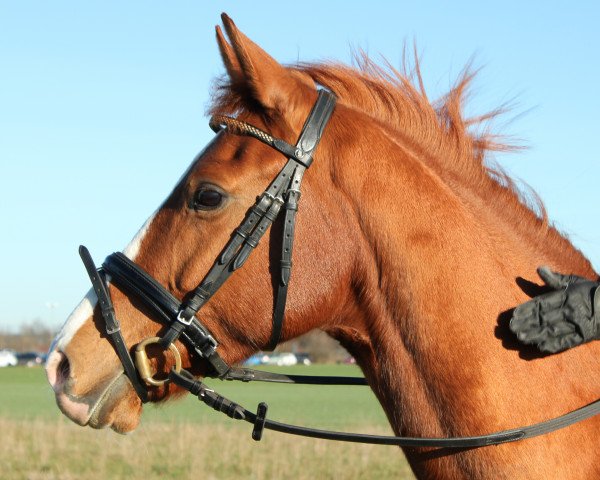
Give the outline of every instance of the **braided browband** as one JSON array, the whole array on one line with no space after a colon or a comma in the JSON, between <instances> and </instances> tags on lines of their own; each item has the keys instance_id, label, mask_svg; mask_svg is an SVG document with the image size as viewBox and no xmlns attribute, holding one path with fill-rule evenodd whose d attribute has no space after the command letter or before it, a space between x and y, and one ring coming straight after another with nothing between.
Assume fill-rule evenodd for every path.
<instances>
[{"instance_id":1,"label":"braided browband","mask_svg":"<svg viewBox=\"0 0 600 480\"><path fill-rule=\"evenodd\" d=\"M209 124L210 128L217 133L222 129L226 129L231 133L238 135L252 136L273 147L273 144L275 139L270 135L262 130L247 123L225 115L215 115L210 118Z\"/></svg>"},{"instance_id":2,"label":"braided browband","mask_svg":"<svg viewBox=\"0 0 600 480\"><path fill-rule=\"evenodd\" d=\"M237 135L249 136L257 139L273 148L286 156L307 167L310 166L312 159L303 158L304 152L281 139L274 137L262 130L254 126L235 118L223 115L215 115L210 118L209 124L210 128L217 133L222 130L226 130L230 133Z\"/></svg>"}]
</instances>

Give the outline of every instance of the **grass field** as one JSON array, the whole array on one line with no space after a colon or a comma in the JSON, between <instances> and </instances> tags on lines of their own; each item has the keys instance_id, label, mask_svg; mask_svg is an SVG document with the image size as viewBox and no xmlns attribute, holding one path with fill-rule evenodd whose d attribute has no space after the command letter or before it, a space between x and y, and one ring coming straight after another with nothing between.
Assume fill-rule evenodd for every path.
<instances>
[{"instance_id":1,"label":"grass field","mask_svg":"<svg viewBox=\"0 0 600 480\"><path fill-rule=\"evenodd\" d=\"M266 431L260 444L250 438L252 426L244 422L236 422L208 408L192 397L163 405L145 407L140 427L131 435L121 436L109 430L99 431L76 426L59 413L42 369L36 368L0 368L0 431L4 440L0 453L0 479L66 479L232 479L242 478L257 479L362 479L413 478L400 450L395 447L361 445L303 438ZM329 387L263 384L257 383L247 384L215 381L214 386L220 393L253 411L260 400L269 403L269 417L276 420L316 427L384 434L391 434L386 418L368 387ZM358 369L351 366L288 367L279 371L320 375L359 375Z\"/></svg>"}]
</instances>

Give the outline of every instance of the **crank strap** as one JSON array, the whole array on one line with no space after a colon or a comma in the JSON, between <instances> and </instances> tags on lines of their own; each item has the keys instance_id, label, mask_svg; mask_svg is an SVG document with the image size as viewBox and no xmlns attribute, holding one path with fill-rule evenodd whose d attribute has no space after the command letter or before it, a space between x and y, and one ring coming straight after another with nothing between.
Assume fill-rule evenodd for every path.
<instances>
[{"instance_id":1,"label":"crank strap","mask_svg":"<svg viewBox=\"0 0 600 480\"><path fill-rule=\"evenodd\" d=\"M103 265L103 269L110 274L114 283L128 292L132 293L141 299L157 313L166 323L182 328L177 332L182 335L185 343L190 347L202 358L207 359L219 376L226 374L229 367L216 352L217 342L206 327L196 318L187 325L183 325L176 321L177 315L181 308L181 302L144 270L120 252L115 252L107 257Z\"/></svg>"},{"instance_id":2,"label":"crank strap","mask_svg":"<svg viewBox=\"0 0 600 480\"><path fill-rule=\"evenodd\" d=\"M216 342L208 330L195 316L189 326L184 326L181 336L183 342L194 350L199 357L204 358L212 365L216 375L211 375L225 380L256 381L283 383L323 384L340 385L366 385L365 379L361 377L335 377L288 375L254 370L245 368L231 367L221 358L216 350ZM163 320L167 323L179 327L180 323L175 320L181 308L181 302L144 270L119 251L108 256L103 264L103 269L111 275L111 281L126 292L139 298ZM107 325L113 325L113 319L109 319ZM114 309L112 315L115 322Z\"/></svg>"}]
</instances>

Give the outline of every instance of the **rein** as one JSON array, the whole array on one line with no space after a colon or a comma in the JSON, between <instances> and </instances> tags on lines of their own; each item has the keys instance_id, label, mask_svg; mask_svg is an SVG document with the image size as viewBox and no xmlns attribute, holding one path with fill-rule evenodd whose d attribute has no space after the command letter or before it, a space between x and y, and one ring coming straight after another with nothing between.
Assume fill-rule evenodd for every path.
<instances>
[{"instance_id":1,"label":"rein","mask_svg":"<svg viewBox=\"0 0 600 480\"><path fill-rule=\"evenodd\" d=\"M600 413L600 400L559 417L532 425L480 436L441 438L421 438L359 434L315 429L273 421L266 418L268 408L266 403L259 403L256 414L222 396L181 368L181 358L174 341L181 339L195 356L207 361L212 370L206 377L228 380L323 385L368 385L363 377L287 375L229 366L216 351L219 344L197 317L198 312L232 274L243 265L264 234L280 215L284 215L281 253L276 290L271 335L266 349L273 350L280 340L292 265L292 252L296 218L303 175L312 162L314 153L335 106L336 96L325 90L320 90L318 97L303 127L297 144L293 146L251 125L230 117L219 115L212 117L210 125L215 132L224 130L231 134L251 136L277 150L287 158L287 162L249 211L200 284L180 301L151 276L122 253L114 253L108 256L101 268L97 269L87 248L80 245L79 252L96 294L108 336L132 385L143 403L148 401L148 386L160 386L170 381L198 397L200 401L231 418L254 424L252 439L261 440L264 428L290 434L331 440L412 447L471 448L512 442L549 433ZM142 299L168 327L163 336L147 338L136 346L134 362L123 338L108 289L108 278L130 295ZM165 380L155 378L145 348L154 344L172 351L177 364Z\"/></svg>"}]
</instances>

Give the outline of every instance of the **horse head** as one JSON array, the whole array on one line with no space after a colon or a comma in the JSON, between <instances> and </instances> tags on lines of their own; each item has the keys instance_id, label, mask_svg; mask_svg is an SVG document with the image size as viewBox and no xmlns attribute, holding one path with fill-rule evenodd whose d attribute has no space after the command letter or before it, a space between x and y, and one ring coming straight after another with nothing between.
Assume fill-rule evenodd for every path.
<instances>
[{"instance_id":1,"label":"horse head","mask_svg":"<svg viewBox=\"0 0 600 480\"><path fill-rule=\"evenodd\" d=\"M218 134L195 159L173 191L125 249L124 254L151 275L176 297L181 299L199 284L255 200L286 162L282 154L251 138L230 134L225 131ZM351 236L350 217L332 185L317 179L329 176L336 120L332 120L309 174L303 183L302 214L296 224L293 281L294 286L290 289L282 340L295 337L321 325L322 319L335 323L347 313L356 239ZM121 364L105 337L103 322L95 293L91 291L69 317L54 343L48 364L48 376L55 391L58 404L64 413L78 423L95 427L111 426L118 431L128 431L137 425L142 405L124 375ZM223 16L230 44L217 26L217 39L227 71L227 97L215 103L214 112L236 114L236 118L294 144L317 97L317 86L309 75L285 68L240 32L229 18ZM201 311L202 322L219 341L221 357L231 365L269 344L272 325L274 267L281 242L276 234L268 234L247 261L219 290ZM138 301L110 283L109 289L126 344L132 347L148 337L159 335L165 327ZM200 375L207 366L192 361L186 347L178 342L184 365ZM176 389L167 387L151 389L150 400L160 400ZM169 356L160 367L168 368L173 360Z\"/></svg>"}]
</instances>

